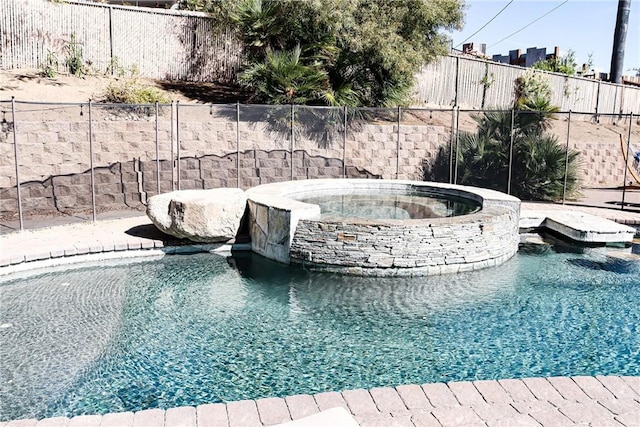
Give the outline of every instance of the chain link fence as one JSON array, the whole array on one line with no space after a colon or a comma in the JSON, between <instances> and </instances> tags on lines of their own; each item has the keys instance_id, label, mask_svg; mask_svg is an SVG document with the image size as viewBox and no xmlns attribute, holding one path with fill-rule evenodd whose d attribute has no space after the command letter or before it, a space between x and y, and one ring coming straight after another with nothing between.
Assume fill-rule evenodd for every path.
<instances>
[{"instance_id":1,"label":"chain link fence","mask_svg":"<svg viewBox=\"0 0 640 427\"><path fill-rule=\"evenodd\" d=\"M489 187L529 200L544 198L561 202L640 211L640 124L635 114L581 114L558 111L542 121L539 113L507 110L481 110L400 108L362 108L181 103L142 105L83 103L43 103L0 100L0 229L3 233L42 226L141 214L151 196L175 190L233 187L245 188L279 181L320 178L373 178L427 180Z\"/></svg>"}]
</instances>

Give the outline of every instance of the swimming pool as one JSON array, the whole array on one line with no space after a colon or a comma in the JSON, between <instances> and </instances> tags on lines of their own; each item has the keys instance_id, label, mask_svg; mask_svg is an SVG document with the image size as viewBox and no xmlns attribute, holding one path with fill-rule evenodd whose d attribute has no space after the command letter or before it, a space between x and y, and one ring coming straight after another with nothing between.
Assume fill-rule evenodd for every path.
<instances>
[{"instance_id":1,"label":"swimming pool","mask_svg":"<svg viewBox=\"0 0 640 427\"><path fill-rule=\"evenodd\" d=\"M566 247L537 246L523 249L507 263L491 269L453 275L412 278L368 278L308 272L300 268L285 267L249 253L227 258L211 254L177 255L131 263L108 261L99 266L10 278L0 285L0 367L0 392L3 396L0 420L134 410L316 392L425 382L560 375L640 375L640 262L632 257L612 258L595 249L579 254Z\"/></svg>"}]
</instances>

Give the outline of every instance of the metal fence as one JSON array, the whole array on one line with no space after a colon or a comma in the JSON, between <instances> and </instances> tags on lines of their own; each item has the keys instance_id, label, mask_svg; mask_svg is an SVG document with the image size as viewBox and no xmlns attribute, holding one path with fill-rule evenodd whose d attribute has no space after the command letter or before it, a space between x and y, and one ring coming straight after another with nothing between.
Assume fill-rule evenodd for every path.
<instances>
[{"instance_id":1,"label":"metal fence","mask_svg":"<svg viewBox=\"0 0 640 427\"><path fill-rule=\"evenodd\" d=\"M300 179L352 177L420 180L425 179L490 187L527 199L535 183L543 189L554 187L557 202L597 205L629 210L640 209L640 179L634 157L640 153L640 125L635 114L594 116L568 112L556 113L544 131L553 141L554 150L537 142L531 149L550 151L538 173L527 164L517 138L517 124L524 113L508 110L485 110L396 108L380 109L224 104L168 104L134 105L83 103L43 103L0 100L0 228L3 232L54 224L108 218L143 211L149 196L173 190L230 187L246 188L266 183ZM501 163L475 162L481 151L497 148L482 142L482 119L497 118L504 126L494 136L502 141ZM565 152L578 151L575 174L579 182L574 191ZM554 159L557 169L551 173L542 166ZM589 196L598 190L599 200ZM536 181L540 175L548 181Z\"/></svg>"}]
</instances>

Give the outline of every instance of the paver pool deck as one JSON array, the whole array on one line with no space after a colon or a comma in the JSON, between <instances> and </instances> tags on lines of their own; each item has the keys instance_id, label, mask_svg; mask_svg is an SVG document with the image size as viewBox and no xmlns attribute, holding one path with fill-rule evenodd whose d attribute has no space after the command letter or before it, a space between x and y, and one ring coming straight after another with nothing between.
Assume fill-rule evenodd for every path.
<instances>
[{"instance_id":1,"label":"paver pool deck","mask_svg":"<svg viewBox=\"0 0 640 427\"><path fill-rule=\"evenodd\" d=\"M314 395L303 395L176 408L147 410L103 415L85 415L72 418L57 418L20 420L0 423L0 427L64 426L73 427L145 427L149 426L184 427L233 427L270 426L301 418L333 407L342 406L363 426L621 426L640 426L640 377L598 376L592 377L571 377L534 378L442 383L327 392ZM165 235L157 232L145 216L68 225L0 235L0 266L3 270L30 269L34 260L40 265L53 264L69 260L77 261L105 255L120 256L135 250L138 255L187 250L168 245ZM636 227L640 226L640 213L615 210L546 204L523 203L521 211L567 209L583 211ZM218 245L198 245L200 249L215 249ZM330 427L340 427L334 423Z\"/></svg>"}]
</instances>

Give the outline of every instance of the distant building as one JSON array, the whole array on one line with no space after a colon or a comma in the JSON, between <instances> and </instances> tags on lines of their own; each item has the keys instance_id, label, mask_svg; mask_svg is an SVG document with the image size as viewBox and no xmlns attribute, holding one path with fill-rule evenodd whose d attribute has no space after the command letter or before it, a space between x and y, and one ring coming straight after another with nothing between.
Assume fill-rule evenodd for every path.
<instances>
[{"instance_id":1,"label":"distant building","mask_svg":"<svg viewBox=\"0 0 640 427\"><path fill-rule=\"evenodd\" d=\"M463 44L462 52L465 54L479 57L483 58L487 58L486 51L486 44L473 42L471 43L467 43Z\"/></svg>"},{"instance_id":2,"label":"distant building","mask_svg":"<svg viewBox=\"0 0 640 427\"><path fill-rule=\"evenodd\" d=\"M144 7L153 8L162 8L167 9L175 7L179 2L178 0L84 0L84 2L104 3L113 5L126 6Z\"/></svg>"},{"instance_id":3,"label":"distant building","mask_svg":"<svg viewBox=\"0 0 640 427\"><path fill-rule=\"evenodd\" d=\"M556 46L552 54L546 54L546 48L542 48L532 47L527 49L525 53L521 53L520 49L509 51L509 55L503 55L497 54L492 56L492 61L525 67L530 67L537 62L550 59L559 58L560 54L560 49Z\"/></svg>"}]
</instances>

